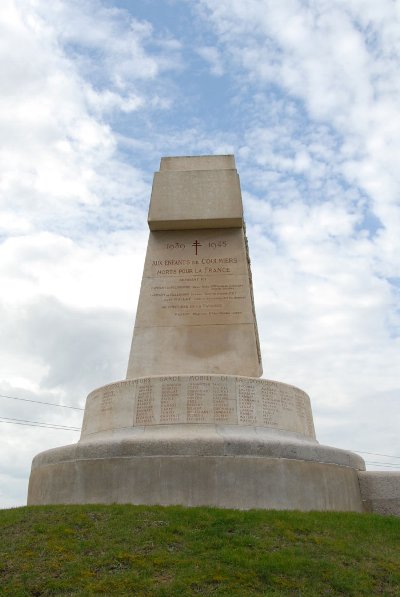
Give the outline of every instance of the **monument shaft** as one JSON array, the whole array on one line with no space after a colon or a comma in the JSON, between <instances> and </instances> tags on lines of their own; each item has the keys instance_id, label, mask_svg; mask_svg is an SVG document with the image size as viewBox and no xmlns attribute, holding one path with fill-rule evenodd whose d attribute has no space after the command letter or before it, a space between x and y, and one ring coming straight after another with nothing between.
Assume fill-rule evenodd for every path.
<instances>
[{"instance_id":1,"label":"monument shaft","mask_svg":"<svg viewBox=\"0 0 400 597\"><path fill-rule=\"evenodd\" d=\"M150 234L127 374L128 379L149 375L204 373L235 375L261 376L262 370L253 298L249 260L243 224L243 214L240 187L233 156L217 156L216 159L200 157L178 158L177 164L170 158L161 160L160 172L155 174L149 214Z\"/></svg>"}]
</instances>

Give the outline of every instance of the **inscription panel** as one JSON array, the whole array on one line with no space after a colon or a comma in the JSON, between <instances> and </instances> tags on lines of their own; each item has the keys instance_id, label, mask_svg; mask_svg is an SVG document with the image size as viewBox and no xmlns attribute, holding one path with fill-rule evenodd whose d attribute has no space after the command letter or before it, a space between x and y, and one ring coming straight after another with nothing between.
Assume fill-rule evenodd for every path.
<instances>
[{"instance_id":1,"label":"inscription panel","mask_svg":"<svg viewBox=\"0 0 400 597\"><path fill-rule=\"evenodd\" d=\"M238 274L245 274L248 268L243 248L243 229L216 229L214 230L158 231L150 234L143 275L145 277L168 277L189 275Z\"/></svg>"},{"instance_id":2,"label":"inscription panel","mask_svg":"<svg viewBox=\"0 0 400 597\"><path fill-rule=\"evenodd\" d=\"M142 378L111 384L91 393L88 397L81 437L104 430L140 426L187 424L218 424L263 427L295 432L315 439L315 435L309 398L302 390L286 384L265 380L231 376L207 375L195 375L191 376L173 376Z\"/></svg>"},{"instance_id":3,"label":"inscription panel","mask_svg":"<svg viewBox=\"0 0 400 597\"><path fill-rule=\"evenodd\" d=\"M169 231L157 232L150 235L135 326L175 326L186 325L254 323L254 316L249 279L249 271L245 248L243 230Z\"/></svg>"},{"instance_id":4,"label":"inscription panel","mask_svg":"<svg viewBox=\"0 0 400 597\"><path fill-rule=\"evenodd\" d=\"M203 277L180 277L173 281L165 279L161 281L153 278L144 278L142 284L142 292L135 326L164 326L195 325L253 323L254 319L247 276L225 276L222 281ZM141 302L145 304L145 308L141 308Z\"/></svg>"}]
</instances>

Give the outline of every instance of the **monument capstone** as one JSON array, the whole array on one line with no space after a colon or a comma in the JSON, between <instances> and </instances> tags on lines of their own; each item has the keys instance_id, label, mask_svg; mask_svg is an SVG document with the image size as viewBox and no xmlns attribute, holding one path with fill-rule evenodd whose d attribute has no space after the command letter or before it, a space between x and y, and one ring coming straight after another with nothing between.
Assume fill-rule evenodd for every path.
<instances>
[{"instance_id":1,"label":"monument capstone","mask_svg":"<svg viewBox=\"0 0 400 597\"><path fill-rule=\"evenodd\" d=\"M126 378L92 391L87 398L80 440L77 444L49 450L38 455L33 460L28 495L28 504L83 503L108 503L208 505L224 507L323 510L400 509L400 483L396 480L397 494L384 495L379 508L371 497L372 482L361 458L354 453L318 444L316 439L309 397L302 390L284 383L263 379L248 248L244 224L240 185L233 155L161 158L160 172L155 172L148 219L150 233Z\"/></svg>"}]
</instances>

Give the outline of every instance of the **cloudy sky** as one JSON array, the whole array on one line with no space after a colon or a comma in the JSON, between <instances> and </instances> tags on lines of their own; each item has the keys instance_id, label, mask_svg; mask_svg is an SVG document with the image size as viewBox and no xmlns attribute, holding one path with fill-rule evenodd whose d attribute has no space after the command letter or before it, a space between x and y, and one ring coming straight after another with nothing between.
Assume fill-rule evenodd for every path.
<instances>
[{"instance_id":1,"label":"cloudy sky","mask_svg":"<svg viewBox=\"0 0 400 597\"><path fill-rule=\"evenodd\" d=\"M255 297L265 377L300 386L311 398L319 442L361 452L372 470L400 470L400 165L400 1L391 0L101 0L2 0L0 8L0 309L0 508L25 504L31 457L45 449L78 441L82 414L86 396L92 389L125 376L147 236L146 217L153 174L161 156L234 153L241 180L253 272ZM68 405L65 409L40 402Z\"/></svg>"}]
</instances>

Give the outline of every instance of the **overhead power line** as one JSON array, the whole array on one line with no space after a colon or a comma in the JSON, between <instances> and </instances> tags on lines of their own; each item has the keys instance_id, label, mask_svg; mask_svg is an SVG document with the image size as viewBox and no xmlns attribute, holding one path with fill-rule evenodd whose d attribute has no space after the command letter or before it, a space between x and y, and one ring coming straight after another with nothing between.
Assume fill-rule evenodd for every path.
<instances>
[{"instance_id":1,"label":"overhead power line","mask_svg":"<svg viewBox=\"0 0 400 597\"><path fill-rule=\"evenodd\" d=\"M21 401L36 403L53 406L83 411L84 410L83 408L66 405L49 402L41 401L30 399L22 398L13 396L5 395L0 394L1 399L2 398L11 399Z\"/></svg>"},{"instance_id":2,"label":"overhead power line","mask_svg":"<svg viewBox=\"0 0 400 597\"><path fill-rule=\"evenodd\" d=\"M353 451L360 454L366 454L375 456L379 456L393 458L400 459L400 456L383 454L356 450L351 450Z\"/></svg>"},{"instance_id":3,"label":"overhead power line","mask_svg":"<svg viewBox=\"0 0 400 597\"><path fill-rule=\"evenodd\" d=\"M396 463L384 462L368 461L370 462L366 461L364 462L368 465L379 466L388 466L394 468L400 468L400 465Z\"/></svg>"},{"instance_id":4,"label":"overhead power line","mask_svg":"<svg viewBox=\"0 0 400 597\"><path fill-rule=\"evenodd\" d=\"M0 417L0 423L16 424L21 425L25 425L34 427L53 428L51 429L69 430L80 431L80 428L64 425L60 425L52 423L49 423L38 421L27 420L10 418L6 417Z\"/></svg>"}]
</instances>

